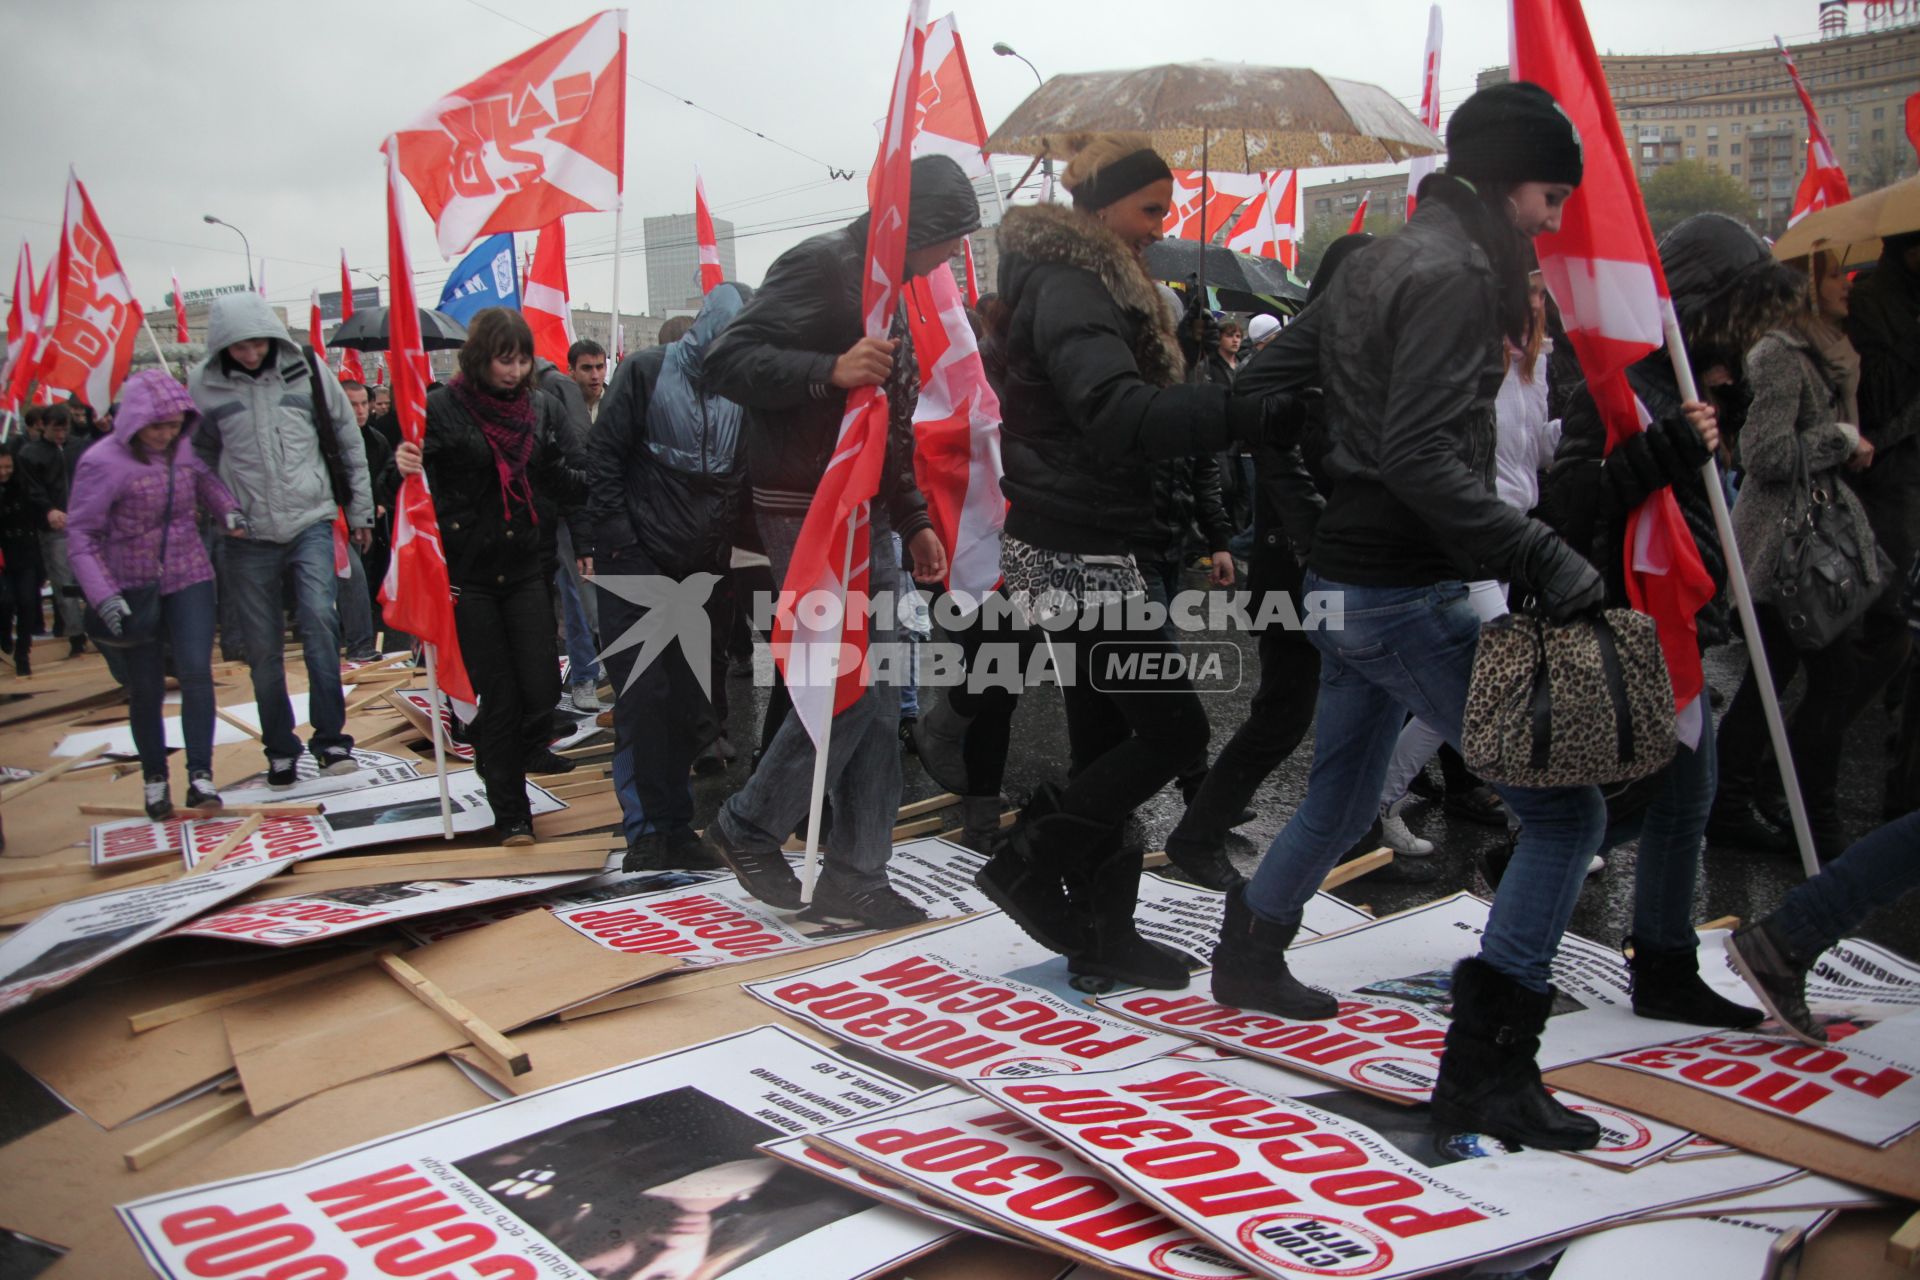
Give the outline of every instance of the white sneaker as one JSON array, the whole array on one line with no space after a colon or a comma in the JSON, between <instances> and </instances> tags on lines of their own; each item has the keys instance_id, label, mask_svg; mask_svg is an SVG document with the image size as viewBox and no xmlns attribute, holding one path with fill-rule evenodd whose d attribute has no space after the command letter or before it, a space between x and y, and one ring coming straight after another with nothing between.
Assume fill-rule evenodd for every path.
<instances>
[{"instance_id":1,"label":"white sneaker","mask_svg":"<svg viewBox=\"0 0 1920 1280\"><path fill-rule=\"evenodd\" d=\"M570 700L574 709L581 712L597 712L604 709L595 686L591 683L580 683L572 686L570 692Z\"/></svg>"},{"instance_id":2,"label":"white sneaker","mask_svg":"<svg viewBox=\"0 0 1920 1280\"><path fill-rule=\"evenodd\" d=\"M1605 871L1606 863L1603 856L1596 854L1592 857L1585 874L1588 878Z\"/></svg>"},{"instance_id":3,"label":"white sneaker","mask_svg":"<svg viewBox=\"0 0 1920 1280\"><path fill-rule=\"evenodd\" d=\"M1399 812L1405 802L1404 797L1401 801L1382 806L1380 819L1383 843L1399 854L1416 857L1431 856L1437 847L1431 842L1411 832Z\"/></svg>"}]
</instances>

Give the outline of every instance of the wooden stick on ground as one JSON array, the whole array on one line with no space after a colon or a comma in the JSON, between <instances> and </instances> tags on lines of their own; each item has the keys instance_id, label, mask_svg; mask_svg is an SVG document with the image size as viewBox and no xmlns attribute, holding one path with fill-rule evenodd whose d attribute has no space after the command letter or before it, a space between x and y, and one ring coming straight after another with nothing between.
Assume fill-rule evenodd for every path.
<instances>
[{"instance_id":1,"label":"wooden stick on ground","mask_svg":"<svg viewBox=\"0 0 1920 1280\"><path fill-rule=\"evenodd\" d=\"M396 955L387 954L380 957L382 967L420 1001L467 1037L478 1050L498 1067L514 1076L526 1074L531 1068L528 1055L419 971Z\"/></svg>"},{"instance_id":2,"label":"wooden stick on ground","mask_svg":"<svg viewBox=\"0 0 1920 1280\"><path fill-rule=\"evenodd\" d=\"M356 714L371 704L382 701L385 695L392 686L388 685L380 685L373 688L371 692L365 693L345 704L345 713L349 715ZM389 705L380 709L380 713L399 714L398 709Z\"/></svg>"},{"instance_id":3,"label":"wooden stick on ground","mask_svg":"<svg viewBox=\"0 0 1920 1280\"><path fill-rule=\"evenodd\" d=\"M897 821L905 821L958 804L962 797L952 793L945 793L927 799L910 803L898 809Z\"/></svg>"},{"instance_id":4,"label":"wooden stick on ground","mask_svg":"<svg viewBox=\"0 0 1920 1280\"><path fill-rule=\"evenodd\" d=\"M125 1153L123 1158L128 1170L138 1171L149 1167L248 1112L247 1100L242 1093L230 1098L159 1136Z\"/></svg>"},{"instance_id":5,"label":"wooden stick on ground","mask_svg":"<svg viewBox=\"0 0 1920 1280\"><path fill-rule=\"evenodd\" d=\"M106 744L100 744L77 756L71 757L36 774L0 789L0 805L4 805L82 765L98 758L107 752Z\"/></svg>"},{"instance_id":6,"label":"wooden stick on ground","mask_svg":"<svg viewBox=\"0 0 1920 1280\"><path fill-rule=\"evenodd\" d=\"M50 887L0 906L6 913L5 922L12 922L13 917L88 896L170 879L179 873L178 865L170 862L166 864L96 879L83 884Z\"/></svg>"},{"instance_id":7,"label":"wooden stick on ground","mask_svg":"<svg viewBox=\"0 0 1920 1280\"><path fill-rule=\"evenodd\" d=\"M222 859L252 836L263 824L264 818L256 812L244 820L240 826L194 864L188 875L198 875L219 865Z\"/></svg>"},{"instance_id":8,"label":"wooden stick on ground","mask_svg":"<svg viewBox=\"0 0 1920 1280\"><path fill-rule=\"evenodd\" d=\"M944 823L940 816L936 815L908 822L894 827L892 831L892 840L896 842L935 833L943 829Z\"/></svg>"},{"instance_id":9,"label":"wooden stick on ground","mask_svg":"<svg viewBox=\"0 0 1920 1280\"><path fill-rule=\"evenodd\" d=\"M1733 915L1727 915L1701 924L1696 927L1696 931L1719 930L1734 930L1739 928L1741 924L1741 917Z\"/></svg>"},{"instance_id":10,"label":"wooden stick on ground","mask_svg":"<svg viewBox=\"0 0 1920 1280\"><path fill-rule=\"evenodd\" d=\"M224 722L240 730L256 741L262 741L262 735L260 731L222 708L215 706L215 715Z\"/></svg>"},{"instance_id":11,"label":"wooden stick on ground","mask_svg":"<svg viewBox=\"0 0 1920 1280\"><path fill-rule=\"evenodd\" d=\"M1912 1270L1920 1266L1920 1212L1912 1216L1889 1238L1885 1252L1885 1259L1896 1266Z\"/></svg>"},{"instance_id":12,"label":"wooden stick on ground","mask_svg":"<svg viewBox=\"0 0 1920 1280\"><path fill-rule=\"evenodd\" d=\"M51 878L91 871L91 862L81 861L77 862L65 862L21 868L0 870L0 884L4 884L30 880ZM159 857L176 854L178 850L161 850L152 856Z\"/></svg>"},{"instance_id":13,"label":"wooden stick on ground","mask_svg":"<svg viewBox=\"0 0 1920 1280\"><path fill-rule=\"evenodd\" d=\"M419 730L411 721L403 718L400 722L370 737L359 740L356 745L362 747L370 747L375 744L382 743L409 733L419 734Z\"/></svg>"},{"instance_id":14,"label":"wooden stick on ground","mask_svg":"<svg viewBox=\"0 0 1920 1280\"><path fill-rule=\"evenodd\" d=\"M204 818L258 816L264 817L315 816L324 812L322 805L316 802L291 802L283 804L229 805L200 816ZM145 816L144 806L87 802L77 805L79 813L90 816L131 817Z\"/></svg>"},{"instance_id":15,"label":"wooden stick on ground","mask_svg":"<svg viewBox=\"0 0 1920 1280\"><path fill-rule=\"evenodd\" d=\"M296 876L329 874L337 871L421 866L430 867L436 863L493 858L507 859L536 854L552 854L610 852L623 848L619 837L588 836L541 842L528 846L437 849L418 852L382 855L372 854L347 854L303 861L288 868L287 874Z\"/></svg>"},{"instance_id":16,"label":"wooden stick on ground","mask_svg":"<svg viewBox=\"0 0 1920 1280\"><path fill-rule=\"evenodd\" d=\"M131 1031L136 1034L262 995L284 990L318 978L345 972L372 963L379 955L396 949L396 945L342 956L294 971L204 995L128 1016Z\"/></svg>"},{"instance_id":17,"label":"wooden stick on ground","mask_svg":"<svg viewBox=\"0 0 1920 1280\"><path fill-rule=\"evenodd\" d=\"M1349 862L1337 866L1323 879L1321 891L1330 891L1353 880L1377 870L1392 862L1394 855L1392 849L1382 847Z\"/></svg>"}]
</instances>

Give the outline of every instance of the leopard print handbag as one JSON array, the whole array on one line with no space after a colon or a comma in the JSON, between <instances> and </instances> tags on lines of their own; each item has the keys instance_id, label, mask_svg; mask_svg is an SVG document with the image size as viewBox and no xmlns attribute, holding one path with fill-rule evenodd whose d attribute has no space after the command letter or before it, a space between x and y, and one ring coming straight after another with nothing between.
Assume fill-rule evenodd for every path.
<instances>
[{"instance_id":1,"label":"leopard print handbag","mask_svg":"<svg viewBox=\"0 0 1920 1280\"><path fill-rule=\"evenodd\" d=\"M1480 631L1461 733L1462 754L1469 767L1488 782L1529 787L1604 785L1634 780L1658 771L1672 759L1677 749L1672 688L1652 617L1627 609L1609 609L1602 614L1558 623L1518 612L1485 624Z\"/></svg>"}]
</instances>

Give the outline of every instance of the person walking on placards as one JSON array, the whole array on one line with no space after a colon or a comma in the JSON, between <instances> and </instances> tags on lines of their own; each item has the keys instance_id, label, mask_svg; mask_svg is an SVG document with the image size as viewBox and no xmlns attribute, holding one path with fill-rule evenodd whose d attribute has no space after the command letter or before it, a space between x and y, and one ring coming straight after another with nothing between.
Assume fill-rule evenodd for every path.
<instances>
[{"instance_id":1,"label":"person walking on placards","mask_svg":"<svg viewBox=\"0 0 1920 1280\"><path fill-rule=\"evenodd\" d=\"M180 710L189 781L185 806L203 813L220 807L211 761L215 714L211 666L215 610L212 566L198 531L198 513L205 512L231 536L245 538L248 527L232 494L191 448L191 438L201 418L190 397L167 374L151 369L131 376L123 388L111 436L88 451L74 474L74 499L68 524L73 570L111 645L120 644L130 705L129 720L144 776L146 813L156 821L172 814L162 707L168 654L182 694Z\"/></svg>"},{"instance_id":2,"label":"person walking on placards","mask_svg":"<svg viewBox=\"0 0 1920 1280\"><path fill-rule=\"evenodd\" d=\"M1448 126L1448 168L1422 181L1416 214L1403 229L1348 260L1323 303L1307 310L1240 373L1235 395L1256 401L1303 385L1323 387L1332 448L1325 461L1332 488L1315 532L1304 589L1339 593L1343 627L1309 632L1322 660L1313 767L1304 801L1246 887L1230 892L1211 982L1216 1001L1306 1019L1333 1018L1339 1003L1291 976L1286 957L1307 903L1335 862L1376 819L1381 786L1406 713L1416 714L1458 743L1480 625L1465 582L1492 576L1532 592L1546 615L1563 619L1598 607L1606 596L1601 574L1552 530L1499 500L1493 489L1493 406L1503 337L1519 343L1528 323L1529 238L1558 228L1562 205L1584 175L1580 138L1554 98L1536 85L1519 81L1481 90L1456 109ZM1596 1122L1557 1103L1541 1085L1535 1055L1554 998L1549 969L1606 819L1598 787L1503 788L1522 831L1477 956L1460 961L1453 978L1454 1011L1432 1104L1438 1125L1551 1149L1588 1149L1600 1140Z\"/></svg>"}]
</instances>

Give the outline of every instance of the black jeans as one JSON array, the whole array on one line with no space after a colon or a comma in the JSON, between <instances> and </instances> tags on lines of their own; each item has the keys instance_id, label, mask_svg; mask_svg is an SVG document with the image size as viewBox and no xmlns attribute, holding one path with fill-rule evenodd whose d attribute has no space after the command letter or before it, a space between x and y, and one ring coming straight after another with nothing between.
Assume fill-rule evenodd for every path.
<instances>
[{"instance_id":1,"label":"black jeans","mask_svg":"<svg viewBox=\"0 0 1920 1280\"><path fill-rule=\"evenodd\" d=\"M0 633L6 634L14 645L16 654L25 654L41 621L38 591L41 573L37 547L27 543L15 543L6 549L4 574L0 576Z\"/></svg>"},{"instance_id":2,"label":"black jeans","mask_svg":"<svg viewBox=\"0 0 1920 1280\"><path fill-rule=\"evenodd\" d=\"M1026 668L1039 636L1032 628L1008 625L987 626L988 609L983 607L966 616L958 628L944 632L946 639L959 647L967 680L943 691L927 690L930 696L943 692L955 712L972 718L962 748L971 793L978 796L997 796L1003 782L1010 745L1011 722L1023 688ZM1005 615L1003 598L996 595L993 611L996 621ZM982 659L990 659L989 671L981 672ZM991 675L991 680L975 680L976 675Z\"/></svg>"},{"instance_id":3,"label":"black jeans","mask_svg":"<svg viewBox=\"0 0 1920 1280\"><path fill-rule=\"evenodd\" d=\"M1223 848L1233 822L1249 805L1258 789L1275 768L1300 745L1312 724L1318 695L1320 656L1303 631L1270 625L1257 636L1261 679L1250 704L1248 717L1219 754L1167 842L1169 851L1204 852ZM1249 584L1256 603L1270 590L1290 594L1298 613L1302 573L1290 555L1283 553L1254 561Z\"/></svg>"},{"instance_id":4,"label":"black jeans","mask_svg":"<svg viewBox=\"0 0 1920 1280\"><path fill-rule=\"evenodd\" d=\"M703 692L680 642L659 650L642 672L631 674L644 646L633 644L602 659L614 689L615 755L630 755L634 790L646 822L656 834L691 828L694 804L688 776L698 752L718 736L723 726L708 695ZM648 616L649 610L608 590L598 589L598 611L603 639L611 645ZM642 551L635 547L596 564L596 576L668 576ZM714 662L712 645L694 657L708 665L707 684L716 692L725 688L725 662ZM723 603L710 594L705 605L711 635L724 635Z\"/></svg>"},{"instance_id":5,"label":"black jeans","mask_svg":"<svg viewBox=\"0 0 1920 1280\"><path fill-rule=\"evenodd\" d=\"M513 576L459 583L456 588L455 617L459 641L469 677L480 700L480 713L471 733L477 763L497 825L530 820L530 807L525 788L528 757L552 742L551 716L561 692L551 586L537 559Z\"/></svg>"}]
</instances>

